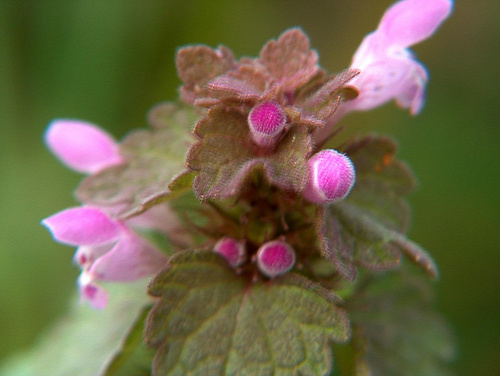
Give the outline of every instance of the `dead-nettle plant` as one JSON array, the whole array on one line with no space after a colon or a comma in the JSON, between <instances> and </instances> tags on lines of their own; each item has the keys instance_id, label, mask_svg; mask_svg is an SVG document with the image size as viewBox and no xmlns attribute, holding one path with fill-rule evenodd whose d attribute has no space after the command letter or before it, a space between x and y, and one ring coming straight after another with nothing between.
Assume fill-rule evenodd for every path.
<instances>
[{"instance_id":1,"label":"dead-nettle plant","mask_svg":"<svg viewBox=\"0 0 500 376\"><path fill-rule=\"evenodd\" d=\"M157 104L149 113L150 128L135 131L118 142L91 123L62 119L51 122L44 137L48 146L66 165L87 175L75 192L82 205L56 213L42 221L58 242L78 247L74 259L82 270L78 283L82 300L101 310L108 304L108 294L101 282L125 282L150 277L147 320L138 320L130 333L144 332L144 341L127 342L129 347L115 355L121 362L112 361L102 374L115 376L117 368L127 367L140 355L141 364L150 364L144 374L171 375L443 375L450 353L446 329L432 309L428 279L438 275L435 263L421 247L406 237L409 211L405 198L414 188L414 178L407 165L395 158L396 143L388 137L373 135L355 137L348 142L337 141L342 117L353 111L366 111L392 100L415 115L422 109L428 73L408 48L430 36L449 15L453 5L450 0L401 0L388 9L376 30L365 37L347 70L332 75L318 65L318 55L301 29L293 28L265 44L258 57L236 59L228 47L187 46L177 52L177 69L182 82L179 102Z\"/></svg>"}]
</instances>

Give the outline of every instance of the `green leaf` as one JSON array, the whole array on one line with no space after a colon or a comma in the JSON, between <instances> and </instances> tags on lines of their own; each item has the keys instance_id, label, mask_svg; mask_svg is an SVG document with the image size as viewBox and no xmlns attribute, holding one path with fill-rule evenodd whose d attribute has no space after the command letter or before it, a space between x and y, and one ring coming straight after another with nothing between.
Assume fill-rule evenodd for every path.
<instances>
[{"instance_id":1,"label":"green leaf","mask_svg":"<svg viewBox=\"0 0 500 376\"><path fill-rule=\"evenodd\" d=\"M191 148L187 160L188 167L197 172L193 185L193 189L199 198L203 200L211 198L226 198L234 196L239 193L244 182L256 171L260 171L265 175L269 182L283 189L300 192L305 185L307 176L307 164L306 158L311 149L311 138L309 134L298 127L293 127L287 133L273 152L267 155L260 155L251 142L248 135L249 131L245 115L234 109L224 109L216 108L209 111L208 117L201 119L195 129L195 133L202 139Z\"/></svg>"},{"instance_id":2,"label":"green leaf","mask_svg":"<svg viewBox=\"0 0 500 376\"><path fill-rule=\"evenodd\" d=\"M152 363L154 355L154 351L145 344L143 338L143 333L145 321L151 307L149 306L144 308L130 329L128 334L121 345L120 349L102 375L103 376L151 376L151 371Z\"/></svg>"},{"instance_id":3,"label":"green leaf","mask_svg":"<svg viewBox=\"0 0 500 376\"><path fill-rule=\"evenodd\" d=\"M181 116L180 110L171 113L177 121L168 122L164 118L162 121L166 126L153 130L140 130L132 133L120 144L120 151L127 163L110 167L85 179L78 188L76 194L79 200L86 204L121 208L117 215L124 218L138 214L159 203L184 193L190 189L189 180L185 181L185 159L188 150L194 140L190 134L192 113ZM184 179L182 184L176 184L180 188L173 190L168 187L172 180L180 177ZM184 124L181 120L190 122Z\"/></svg>"},{"instance_id":4,"label":"green leaf","mask_svg":"<svg viewBox=\"0 0 500 376\"><path fill-rule=\"evenodd\" d=\"M398 266L402 252L419 265L432 277L436 277L438 273L437 267L431 257L419 246L404 236L409 219L409 208L403 197L411 192L415 184L411 172L402 162L395 160L393 156L396 150L396 144L387 137L368 136L347 146L346 152L354 163L356 170L356 184L346 200L325 209L318 220L320 224L319 237L320 248L324 256L333 262L341 276L350 280L355 278L358 265L377 270L389 269Z\"/></svg>"},{"instance_id":5,"label":"green leaf","mask_svg":"<svg viewBox=\"0 0 500 376\"><path fill-rule=\"evenodd\" d=\"M332 360L329 341L344 342L349 338L349 323L344 311L335 305L336 299L332 293L299 275L291 275L266 282L252 282L251 276L237 275L220 256L209 252L187 251L172 257L166 270L160 272L150 285L150 293L159 299L150 314L145 332L147 341L158 349L154 362L154 375L289 375L326 375L332 370Z\"/></svg>"},{"instance_id":6,"label":"green leaf","mask_svg":"<svg viewBox=\"0 0 500 376\"><path fill-rule=\"evenodd\" d=\"M423 276L406 269L396 272L391 272L381 278L366 279L358 285L359 289L348 301L346 305L354 326L360 330L353 330L351 348L356 341L363 341L366 345L353 350L357 364L367 364L373 376L407 376L450 375L448 367L454 356L455 352L451 333L449 327L440 315L435 312L432 306L433 296L432 286ZM343 376L358 375L355 373L344 373ZM344 346L336 346L338 350ZM347 360L338 358L340 362Z\"/></svg>"},{"instance_id":7,"label":"green leaf","mask_svg":"<svg viewBox=\"0 0 500 376\"><path fill-rule=\"evenodd\" d=\"M106 289L110 292L110 297L107 307L103 310L94 310L86 304L80 304L76 295L73 300L69 312L64 316L59 318L51 328L39 339L31 350L19 354L4 365L0 370L0 376L93 376L100 375L120 348L120 344L129 327L134 325L143 308L151 302L146 292L145 280L136 283L106 284ZM139 360L141 364L146 364L150 360L133 357L134 362ZM128 368L122 367L123 375L134 375L134 373L125 373ZM127 362L127 367L134 364Z\"/></svg>"}]
</instances>

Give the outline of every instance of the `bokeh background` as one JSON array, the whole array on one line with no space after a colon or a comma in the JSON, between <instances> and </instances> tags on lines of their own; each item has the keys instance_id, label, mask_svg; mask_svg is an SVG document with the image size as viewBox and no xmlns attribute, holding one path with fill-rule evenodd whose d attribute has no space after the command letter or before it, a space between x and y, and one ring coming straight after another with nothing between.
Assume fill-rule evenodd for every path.
<instances>
[{"instance_id":1,"label":"bokeh background","mask_svg":"<svg viewBox=\"0 0 500 376\"><path fill-rule=\"evenodd\" d=\"M300 26L309 34L312 44L320 53L322 66L333 72L344 69L365 34L374 29L391 0L210 0L169 1L139 0L0 0L0 362L15 352L27 349L49 325L65 312L79 271L71 264L73 249L55 243L39 223L42 218L75 203L71 193L81 178L62 166L44 147L41 137L50 119L61 117L85 119L100 125L119 138L133 128L145 126L145 112L156 102L176 99L179 82L176 74L174 58L178 46L200 43L216 46L221 43L231 47L237 56L257 54L265 41L276 37L289 26ZM431 72L426 109L416 118L390 104L371 112L351 115L343 121L351 130L391 134L400 141L399 156L410 163L419 179L419 189L410 197L414 212L411 237L431 251L440 266L442 277L436 284L438 306L456 332L458 351L455 367L459 375L500 375L499 233L500 115L500 21L500 2L496 0L458 0L453 15L434 37L413 49Z\"/></svg>"}]
</instances>

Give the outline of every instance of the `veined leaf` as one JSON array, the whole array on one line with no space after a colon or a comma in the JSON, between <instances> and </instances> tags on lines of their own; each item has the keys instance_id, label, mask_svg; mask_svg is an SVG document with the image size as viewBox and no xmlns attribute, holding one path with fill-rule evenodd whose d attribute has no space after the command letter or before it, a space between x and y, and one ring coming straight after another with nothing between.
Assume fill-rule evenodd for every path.
<instances>
[{"instance_id":1,"label":"veined leaf","mask_svg":"<svg viewBox=\"0 0 500 376\"><path fill-rule=\"evenodd\" d=\"M166 270L160 272L150 285L150 293L159 299L149 315L145 334L148 342L158 348L154 363L153 375L246 375L324 375L330 373L332 366L332 358L329 341L344 342L349 338L350 331L348 319L344 311L336 306L336 298L332 293L298 275L291 275L266 282L252 283L250 278L236 274L221 257L210 252L187 251L172 257Z\"/></svg>"}]
</instances>

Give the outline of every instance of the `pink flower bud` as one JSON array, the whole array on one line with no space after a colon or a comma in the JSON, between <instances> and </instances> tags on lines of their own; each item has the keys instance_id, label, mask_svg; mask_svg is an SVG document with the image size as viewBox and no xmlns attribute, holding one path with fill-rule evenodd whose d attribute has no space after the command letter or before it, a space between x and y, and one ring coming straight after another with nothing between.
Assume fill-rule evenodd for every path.
<instances>
[{"instance_id":1,"label":"pink flower bud","mask_svg":"<svg viewBox=\"0 0 500 376\"><path fill-rule=\"evenodd\" d=\"M224 237L219 240L215 245L213 251L221 255L226 258L230 265L234 268L238 267L245 261L246 257L246 249L245 245L243 241L239 241L233 238L229 237Z\"/></svg>"},{"instance_id":2,"label":"pink flower bud","mask_svg":"<svg viewBox=\"0 0 500 376\"><path fill-rule=\"evenodd\" d=\"M295 263L295 251L285 242L276 240L276 241L267 242L260 247L257 253L257 264L261 272L265 275L272 278L284 274L290 270Z\"/></svg>"},{"instance_id":3,"label":"pink flower bud","mask_svg":"<svg viewBox=\"0 0 500 376\"><path fill-rule=\"evenodd\" d=\"M348 194L354 184L355 178L355 169L350 159L346 156L332 149L327 149L316 154L308 160L309 175L307 184L303 194L306 199L317 204L329 204L344 199Z\"/></svg>"},{"instance_id":4,"label":"pink flower bud","mask_svg":"<svg viewBox=\"0 0 500 376\"><path fill-rule=\"evenodd\" d=\"M250 134L254 142L259 146L268 148L273 147L281 135L286 125L287 118L282 106L275 102L264 102L255 106L250 112L248 119L250 130Z\"/></svg>"}]
</instances>

